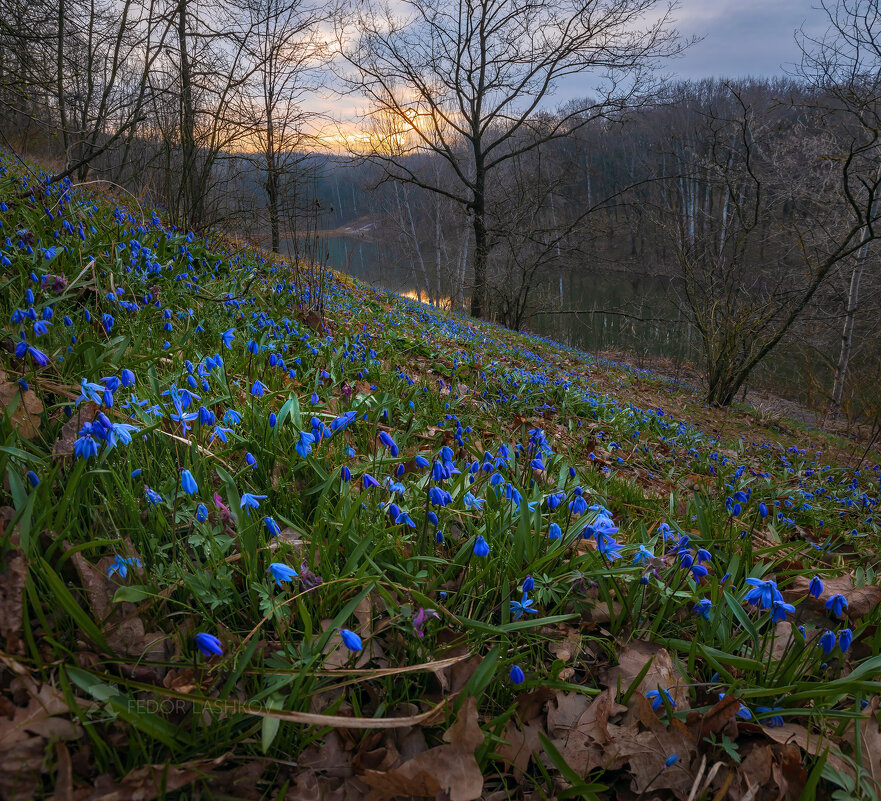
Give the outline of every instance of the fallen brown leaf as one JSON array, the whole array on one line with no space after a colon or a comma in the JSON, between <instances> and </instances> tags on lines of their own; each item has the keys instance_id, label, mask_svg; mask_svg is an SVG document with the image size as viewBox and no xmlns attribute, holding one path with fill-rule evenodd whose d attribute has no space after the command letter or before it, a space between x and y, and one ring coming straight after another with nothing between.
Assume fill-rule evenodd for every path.
<instances>
[{"instance_id":1,"label":"fallen brown leaf","mask_svg":"<svg viewBox=\"0 0 881 801\"><path fill-rule=\"evenodd\" d=\"M681 711L689 708L689 698L686 685L688 681L677 670L669 653L662 647L645 641L635 640L628 644L618 657L619 664L601 675L600 680L606 686L615 689L620 685L621 691L626 691L648 661L652 660L651 666L637 688L643 695L660 687L668 691L676 704L676 708Z\"/></svg>"},{"instance_id":2,"label":"fallen brown leaf","mask_svg":"<svg viewBox=\"0 0 881 801\"><path fill-rule=\"evenodd\" d=\"M502 736L506 743L498 748L498 754L515 768L514 775L518 779L527 771L534 754L543 752L538 735L544 729L538 721L532 721L524 724L520 724L510 719L503 732Z\"/></svg>"},{"instance_id":3,"label":"fallen brown leaf","mask_svg":"<svg viewBox=\"0 0 881 801\"><path fill-rule=\"evenodd\" d=\"M204 774L210 763L188 763L179 766L167 765L151 765L143 766L132 771L118 782L107 774L96 777L92 794L87 797L87 801L152 801L152 799L172 793L190 784Z\"/></svg>"},{"instance_id":4,"label":"fallen brown leaf","mask_svg":"<svg viewBox=\"0 0 881 801\"><path fill-rule=\"evenodd\" d=\"M401 796L410 797L435 797L442 792L452 801L471 801L480 797L483 789L483 776L474 756L474 751L485 739L479 725L475 698L469 697L463 706L456 721L444 734L445 744L434 747L405 762L397 768L385 772L367 771L359 777L373 789L368 797L373 801Z\"/></svg>"},{"instance_id":5,"label":"fallen brown leaf","mask_svg":"<svg viewBox=\"0 0 881 801\"><path fill-rule=\"evenodd\" d=\"M89 422L94 418L98 408L94 403L88 402L80 405L70 419L63 424L59 438L54 444L52 454L57 457L64 457L71 456L74 452L74 445L80 430L85 422Z\"/></svg>"},{"instance_id":6,"label":"fallen brown leaf","mask_svg":"<svg viewBox=\"0 0 881 801\"><path fill-rule=\"evenodd\" d=\"M37 434L40 424L40 416L43 411L43 404L32 390L23 391L17 382L7 381L5 372L0 369L0 407L9 414L11 424L21 436L27 439L31 439ZM9 409L14 406L10 414Z\"/></svg>"},{"instance_id":7,"label":"fallen brown leaf","mask_svg":"<svg viewBox=\"0 0 881 801\"><path fill-rule=\"evenodd\" d=\"M6 652L13 654L23 654L23 644L20 637L22 626L23 596L27 577L27 567L23 553L18 549L10 549L4 570L0 575L0 634L4 637L6 645Z\"/></svg>"}]
</instances>

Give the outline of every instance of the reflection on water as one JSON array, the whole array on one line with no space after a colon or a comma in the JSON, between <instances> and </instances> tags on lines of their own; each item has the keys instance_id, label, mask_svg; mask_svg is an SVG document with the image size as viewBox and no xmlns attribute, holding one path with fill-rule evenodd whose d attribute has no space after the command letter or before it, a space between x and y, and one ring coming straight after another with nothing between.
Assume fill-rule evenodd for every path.
<instances>
[{"instance_id":1,"label":"reflection on water","mask_svg":"<svg viewBox=\"0 0 881 801\"><path fill-rule=\"evenodd\" d=\"M432 302L430 298L421 290L410 290L399 292L402 297L428 304ZM448 311L452 309L453 302L451 298L447 296L434 299L433 305L437 307Z\"/></svg>"}]
</instances>

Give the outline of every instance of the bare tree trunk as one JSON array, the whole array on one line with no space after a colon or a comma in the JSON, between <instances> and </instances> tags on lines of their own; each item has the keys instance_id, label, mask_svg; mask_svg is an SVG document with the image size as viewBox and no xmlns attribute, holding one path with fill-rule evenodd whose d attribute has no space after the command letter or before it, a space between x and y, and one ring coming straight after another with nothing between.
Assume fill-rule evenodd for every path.
<instances>
[{"instance_id":1,"label":"bare tree trunk","mask_svg":"<svg viewBox=\"0 0 881 801\"><path fill-rule=\"evenodd\" d=\"M65 154L65 169L70 168L70 160L66 102L64 88L64 63L65 17L65 0L59 0L57 19L57 59L56 68L57 72L56 79L57 83L58 103L62 141Z\"/></svg>"},{"instance_id":2,"label":"bare tree trunk","mask_svg":"<svg viewBox=\"0 0 881 801\"><path fill-rule=\"evenodd\" d=\"M435 306L440 304L442 294L441 283L441 262L442 240L440 218L440 198L435 198L435 250L436 254L435 267L436 272L435 279Z\"/></svg>"},{"instance_id":3,"label":"bare tree trunk","mask_svg":"<svg viewBox=\"0 0 881 801\"><path fill-rule=\"evenodd\" d=\"M400 191L403 191L395 181L394 186L395 199L399 221L398 226L400 233L400 239L406 248L406 230L403 209L400 198ZM416 264L412 254L413 248L407 248L410 252L410 262L413 286L417 295L417 299L421 301L421 291L416 270ZM416 248L418 251L418 242Z\"/></svg>"},{"instance_id":4,"label":"bare tree trunk","mask_svg":"<svg viewBox=\"0 0 881 801\"><path fill-rule=\"evenodd\" d=\"M413 217L409 196L406 186L403 187L404 202L408 217L410 232L412 239L412 245L417 255L422 281L422 285L425 289L427 298L431 303L431 291L426 268L418 238ZM421 294L421 290L417 290Z\"/></svg>"},{"instance_id":5,"label":"bare tree trunk","mask_svg":"<svg viewBox=\"0 0 881 801\"><path fill-rule=\"evenodd\" d=\"M488 257L488 239L486 225L486 218L485 177L482 166L478 164L475 170L475 187L473 195L472 208L473 216L472 223L475 240L472 293L470 313L472 317L479 318L483 317L486 312L486 295L487 285L486 276Z\"/></svg>"},{"instance_id":6,"label":"bare tree trunk","mask_svg":"<svg viewBox=\"0 0 881 801\"><path fill-rule=\"evenodd\" d=\"M833 420L839 417L843 392L847 377L848 367L852 349L853 334L859 299L859 289L868 247L867 241L860 250L852 271L847 300L846 311L841 340L841 347L834 377L831 400L830 415Z\"/></svg>"},{"instance_id":7,"label":"bare tree trunk","mask_svg":"<svg viewBox=\"0 0 881 801\"><path fill-rule=\"evenodd\" d=\"M278 254L280 250L279 187L279 176L275 158L275 147L273 121L270 107L267 116L266 165L267 176L266 181L266 187L271 237L271 246L272 252ZM269 101L266 106L270 106Z\"/></svg>"},{"instance_id":8,"label":"bare tree trunk","mask_svg":"<svg viewBox=\"0 0 881 801\"><path fill-rule=\"evenodd\" d=\"M195 126L189 58L187 48L187 0L180 0L178 8L178 43L180 51L181 126L180 131L182 159L181 190L180 194L183 202L183 215L187 222L194 224L199 223L198 202L198 182L196 174L195 141Z\"/></svg>"},{"instance_id":9,"label":"bare tree trunk","mask_svg":"<svg viewBox=\"0 0 881 801\"><path fill-rule=\"evenodd\" d=\"M459 310L464 309L464 294L465 274L468 261L468 254L470 238L470 225L467 221L462 233L462 253L458 268L458 273L455 283L456 305Z\"/></svg>"}]
</instances>

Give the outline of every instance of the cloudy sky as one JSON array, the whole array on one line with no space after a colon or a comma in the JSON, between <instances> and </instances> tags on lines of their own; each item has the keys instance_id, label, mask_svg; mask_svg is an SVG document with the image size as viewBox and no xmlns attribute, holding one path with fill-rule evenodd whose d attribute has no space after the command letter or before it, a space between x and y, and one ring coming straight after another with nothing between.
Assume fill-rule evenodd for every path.
<instances>
[{"instance_id":1,"label":"cloudy sky","mask_svg":"<svg viewBox=\"0 0 881 801\"><path fill-rule=\"evenodd\" d=\"M816 9L817 0L680 0L680 8L676 14L678 27L683 34L700 36L704 39L671 66L679 77L692 79L713 76L736 77L751 75L771 76L782 74L782 67L799 60L799 51L793 36L794 31L802 25L808 33L821 33L825 28L823 12Z\"/></svg>"},{"instance_id":2,"label":"cloudy sky","mask_svg":"<svg viewBox=\"0 0 881 801\"><path fill-rule=\"evenodd\" d=\"M697 79L709 77L735 78L748 76L767 77L782 75L800 60L800 52L795 39L795 31L801 27L810 35L819 36L826 29L828 20L819 6L820 0L678 0L679 7L674 16L676 28L686 37L698 37L702 39L681 57L668 63L665 71L680 79ZM355 96L331 99L317 98L315 102L333 105L339 120L338 130L351 128L359 111L363 111L363 101ZM586 76L573 76L558 86L550 105L575 97L583 96L589 88L590 78ZM336 131L327 138L329 142L340 138ZM343 133L342 137L349 138L351 134Z\"/></svg>"}]
</instances>

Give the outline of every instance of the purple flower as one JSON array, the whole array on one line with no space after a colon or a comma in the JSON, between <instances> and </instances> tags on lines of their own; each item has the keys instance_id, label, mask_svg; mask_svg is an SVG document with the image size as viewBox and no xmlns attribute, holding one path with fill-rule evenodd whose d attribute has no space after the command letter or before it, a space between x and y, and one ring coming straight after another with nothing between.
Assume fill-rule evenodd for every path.
<instances>
[{"instance_id":1,"label":"purple flower","mask_svg":"<svg viewBox=\"0 0 881 801\"><path fill-rule=\"evenodd\" d=\"M432 609L420 608L417 613L413 616L412 621L416 634L420 638L424 638L424 627L428 619L431 618L439 619L439 615Z\"/></svg>"}]
</instances>

